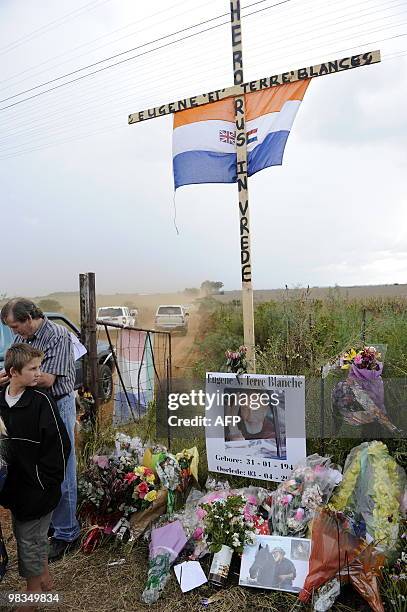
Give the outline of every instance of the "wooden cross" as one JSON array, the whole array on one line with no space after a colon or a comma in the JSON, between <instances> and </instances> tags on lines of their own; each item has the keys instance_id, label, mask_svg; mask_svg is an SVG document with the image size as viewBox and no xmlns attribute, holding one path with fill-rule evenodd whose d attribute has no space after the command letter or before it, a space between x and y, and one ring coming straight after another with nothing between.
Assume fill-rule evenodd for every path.
<instances>
[{"instance_id":1,"label":"wooden cross","mask_svg":"<svg viewBox=\"0 0 407 612\"><path fill-rule=\"evenodd\" d=\"M128 118L128 123L131 124L195 107L212 103L230 97L234 97L235 121L236 132L235 139L237 170L238 200L240 223L240 246L244 342L248 349L247 358L250 372L255 372L255 359L254 348L255 344L251 252L251 242L249 208L247 161L247 137L245 127L245 94L262 90L297 81L335 73L380 62L380 51L377 50L293 70L270 76L252 82L244 82L243 67L242 37L240 7L240 0L231 0L230 4L234 82L233 86L180 100L131 114Z\"/></svg>"}]
</instances>

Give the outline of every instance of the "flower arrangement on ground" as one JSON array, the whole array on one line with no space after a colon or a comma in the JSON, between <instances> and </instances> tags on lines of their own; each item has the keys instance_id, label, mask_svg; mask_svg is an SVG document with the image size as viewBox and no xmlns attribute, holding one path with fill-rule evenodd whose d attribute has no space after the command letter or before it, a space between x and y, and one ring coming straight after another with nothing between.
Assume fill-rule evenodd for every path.
<instances>
[{"instance_id":1,"label":"flower arrangement on ground","mask_svg":"<svg viewBox=\"0 0 407 612\"><path fill-rule=\"evenodd\" d=\"M228 546L237 552L241 553L245 545L253 543L254 540L255 530L253 519L255 512L257 501L248 499L245 495L229 493L224 496L217 492L205 502L198 505L197 514L203 523L202 537L208 543L210 551L215 553L220 551L223 545Z\"/></svg>"},{"instance_id":2,"label":"flower arrangement on ground","mask_svg":"<svg viewBox=\"0 0 407 612\"><path fill-rule=\"evenodd\" d=\"M271 514L273 534L285 536L290 535L300 537L305 536L309 524L319 507L326 503L330 497L335 486L342 479L339 471L333 467L329 458L324 458L317 455L312 455L306 459L305 463L298 464L290 475L289 479L280 484L271 497Z\"/></svg>"},{"instance_id":3,"label":"flower arrangement on ground","mask_svg":"<svg viewBox=\"0 0 407 612\"><path fill-rule=\"evenodd\" d=\"M134 513L146 509L153 503L157 496L157 487L156 477L152 469L142 466L135 466L131 458L124 456L119 457L93 456L88 467L81 475L78 480L79 511L81 518L93 526L83 544L83 551L90 552L97 546L102 536L112 534L115 526L121 519L127 519Z\"/></svg>"},{"instance_id":4,"label":"flower arrangement on ground","mask_svg":"<svg viewBox=\"0 0 407 612\"><path fill-rule=\"evenodd\" d=\"M332 500L332 507L346 514L350 512L362 517L366 525L366 531L381 550L388 551L393 549L397 540L401 515L401 504L406 480L404 471L389 454L386 445L378 441L364 443L352 449L346 460L343 480Z\"/></svg>"}]
</instances>

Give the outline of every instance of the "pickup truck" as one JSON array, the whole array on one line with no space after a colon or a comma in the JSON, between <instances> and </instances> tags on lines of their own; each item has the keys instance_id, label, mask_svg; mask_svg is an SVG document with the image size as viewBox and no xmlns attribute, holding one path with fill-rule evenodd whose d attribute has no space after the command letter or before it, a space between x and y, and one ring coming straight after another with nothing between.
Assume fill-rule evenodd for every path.
<instances>
[{"instance_id":1,"label":"pickup truck","mask_svg":"<svg viewBox=\"0 0 407 612\"><path fill-rule=\"evenodd\" d=\"M188 333L188 320L189 314L182 305L160 305L157 309L155 317L155 329L171 332L172 331L178 331L185 335Z\"/></svg>"},{"instance_id":2,"label":"pickup truck","mask_svg":"<svg viewBox=\"0 0 407 612\"><path fill-rule=\"evenodd\" d=\"M109 401L113 393L113 381L114 361L108 344L99 341L97 347L99 370L99 398L104 402ZM5 352L13 342L13 335L10 329L0 321L0 370L3 369ZM80 338L80 331L73 322L68 319L64 314L58 313L45 313L47 318L65 327L78 338ZM75 361L76 371L75 389L81 388L83 381L83 357Z\"/></svg>"},{"instance_id":3,"label":"pickup truck","mask_svg":"<svg viewBox=\"0 0 407 612\"><path fill-rule=\"evenodd\" d=\"M119 324L121 325L133 327L137 325L138 313L137 309L132 309L130 311L128 307L120 306L110 306L108 307L102 307L98 308L97 317L100 320L108 324L109 323ZM104 325L98 325L98 329L104 330Z\"/></svg>"}]
</instances>

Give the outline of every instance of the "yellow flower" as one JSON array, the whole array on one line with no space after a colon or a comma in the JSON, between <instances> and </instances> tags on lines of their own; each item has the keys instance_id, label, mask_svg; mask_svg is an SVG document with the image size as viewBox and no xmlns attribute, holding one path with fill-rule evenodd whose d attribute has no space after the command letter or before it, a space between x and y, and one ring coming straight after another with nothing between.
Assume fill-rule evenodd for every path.
<instances>
[{"instance_id":1,"label":"yellow flower","mask_svg":"<svg viewBox=\"0 0 407 612\"><path fill-rule=\"evenodd\" d=\"M144 499L150 502L154 501L157 497L157 493L156 490L151 490L145 495Z\"/></svg>"},{"instance_id":2,"label":"yellow flower","mask_svg":"<svg viewBox=\"0 0 407 612\"><path fill-rule=\"evenodd\" d=\"M155 475L153 474L149 474L148 476L147 474L146 480L148 483L153 484L155 481Z\"/></svg>"},{"instance_id":3,"label":"yellow flower","mask_svg":"<svg viewBox=\"0 0 407 612\"><path fill-rule=\"evenodd\" d=\"M134 473L138 475L139 476L143 476L144 474L144 470L145 470L144 466L136 466L138 467L134 468Z\"/></svg>"}]
</instances>

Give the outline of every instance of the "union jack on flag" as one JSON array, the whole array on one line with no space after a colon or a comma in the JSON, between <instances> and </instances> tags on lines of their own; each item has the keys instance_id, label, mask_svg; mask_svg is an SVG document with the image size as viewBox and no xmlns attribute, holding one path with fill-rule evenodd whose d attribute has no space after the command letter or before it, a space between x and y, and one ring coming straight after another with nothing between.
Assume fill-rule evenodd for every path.
<instances>
[{"instance_id":1,"label":"union jack on flag","mask_svg":"<svg viewBox=\"0 0 407 612\"><path fill-rule=\"evenodd\" d=\"M230 144L235 144L235 131L221 130L219 132L219 138L220 142L222 142Z\"/></svg>"}]
</instances>

